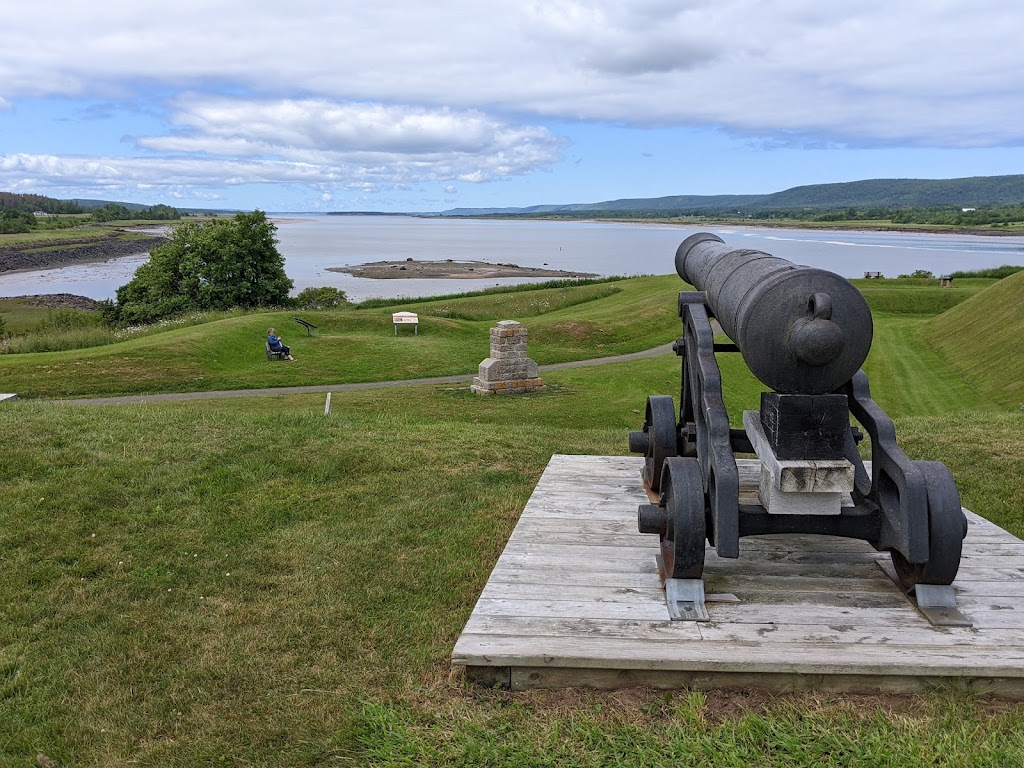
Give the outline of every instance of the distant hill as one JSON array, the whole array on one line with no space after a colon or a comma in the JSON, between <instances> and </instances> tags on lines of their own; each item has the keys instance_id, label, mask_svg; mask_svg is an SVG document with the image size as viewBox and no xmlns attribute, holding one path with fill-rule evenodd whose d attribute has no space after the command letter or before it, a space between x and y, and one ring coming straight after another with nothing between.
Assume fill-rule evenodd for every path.
<instances>
[{"instance_id":1,"label":"distant hill","mask_svg":"<svg viewBox=\"0 0 1024 768\"><path fill-rule=\"evenodd\" d=\"M540 205L521 208L458 208L445 211L441 215L537 214L591 212L646 212L692 214L704 214L761 210L832 209L853 207L880 208L924 207L949 205L967 207L1024 204L1024 174L936 180L918 179L874 179L851 182L800 186L774 193L759 195L684 195L653 198L627 198L593 203L558 205Z\"/></svg>"},{"instance_id":2,"label":"distant hill","mask_svg":"<svg viewBox=\"0 0 1024 768\"><path fill-rule=\"evenodd\" d=\"M120 206L132 211L144 210L150 206L134 203L94 199L72 199L68 201L76 205L86 211L92 210L110 205L115 205Z\"/></svg>"},{"instance_id":3,"label":"distant hill","mask_svg":"<svg viewBox=\"0 0 1024 768\"><path fill-rule=\"evenodd\" d=\"M1015 406L1024 403L1024 312L1021 308L1021 296L1024 292L1024 270L1001 280L928 322L924 329L924 336L979 393L997 406Z\"/></svg>"}]
</instances>

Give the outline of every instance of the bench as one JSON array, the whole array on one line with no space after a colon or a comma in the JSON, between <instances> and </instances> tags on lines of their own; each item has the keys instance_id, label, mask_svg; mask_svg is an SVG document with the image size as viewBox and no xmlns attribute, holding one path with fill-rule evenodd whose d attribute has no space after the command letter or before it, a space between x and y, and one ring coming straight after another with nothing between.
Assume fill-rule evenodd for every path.
<instances>
[{"instance_id":1,"label":"bench","mask_svg":"<svg viewBox=\"0 0 1024 768\"><path fill-rule=\"evenodd\" d=\"M267 360L270 361L276 359L280 361L285 359L283 349L279 351L273 351L270 346L269 341L265 343L265 348Z\"/></svg>"},{"instance_id":2,"label":"bench","mask_svg":"<svg viewBox=\"0 0 1024 768\"><path fill-rule=\"evenodd\" d=\"M307 335L318 336L317 326L302 319L294 316L293 320L305 328L307 332Z\"/></svg>"}]
</instances>

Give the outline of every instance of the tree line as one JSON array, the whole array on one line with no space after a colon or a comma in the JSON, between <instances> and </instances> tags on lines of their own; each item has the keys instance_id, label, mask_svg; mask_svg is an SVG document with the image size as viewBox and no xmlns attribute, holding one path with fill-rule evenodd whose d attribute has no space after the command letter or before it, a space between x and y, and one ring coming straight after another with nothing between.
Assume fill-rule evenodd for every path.
<instances>
[{"instance_id":1,"label":"tree line","mask_svg":"<svg viewBox=\"0 0 1024 768\"><path fill-rule=\"evenodd\" d=\"M782 221L796 221L812 223L847 222L889 222L897 224L945 225L966 227L989 226L999 227L1024 222L1024 204L962 209L957 206L895 207L851 206L840 208L794 208L776 207L739 210L732 208L704 207L675 209L589 210L543 211L513 214L503 213L484 214L479 218L518 218L578 220L600 219L615 220L651 220L702 219L763 222Z\"/></svg>"},{"instance_id":2,"label":"tree line","mask_svg":"<svg viewBox=\"0 0 1024 768\"><path fill-rule=\"evenodd\" d=\"M158 221L177 220L182 217L182 212L171 206L159 204L145 208L132 209L120 203L111 203L88 209L73 201L60 200L39 195L0 192L0 234L24 233L39 229L57 229L70 227L83 223L81 218L66 218L70 216L80 217L85 214L90 215L92 221L101 222L121 220L135 220ZM35 214L46 214L42 218Z\"/></svg>"}]
</instances>

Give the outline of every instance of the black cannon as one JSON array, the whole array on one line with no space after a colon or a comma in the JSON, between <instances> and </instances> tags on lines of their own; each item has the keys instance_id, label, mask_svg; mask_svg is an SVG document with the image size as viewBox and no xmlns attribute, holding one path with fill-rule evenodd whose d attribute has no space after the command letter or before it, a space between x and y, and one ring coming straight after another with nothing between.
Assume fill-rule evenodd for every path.
<instances>
[{"instance_id":1,"label":"black cannon","mask_svg":"<svg viewBox=\"0 0 1024 768\"><path fill-rule=\"evenodd\" d=\"M950 586L958 570L967 523L951 473L941 462L911 461L896 443L893 422L871 398L866 374L860 369L870 350L873 328L867 301L849 281L829 271L801 266L756 250L729 248L718 236L701 232L685 239L675 254L676 273L698 290L678 294L684 334L673 347L683 361L679 413L670 395L649 396L642 431L630 433L630 451L644 454L643 482L659 503L639 506L639 531L660 535L659 564L673 618L706 619L702 580L706 539L721 557L738 558L740 537L770 534L823 534L864 540L880 551L889 551L899 582L935 624L955 613L948 623L961 623ZM744 429L732 429L722 395L722 378L715 354L739 352L754 375L773 391L761 393L760 411L744 412ZM760 462L758 503L741 503L737 454L756 454ZM863 428L871 441L870 473L857 452ZM734 343L715 343L712 318Z\"/></svg>"}]
</instances>

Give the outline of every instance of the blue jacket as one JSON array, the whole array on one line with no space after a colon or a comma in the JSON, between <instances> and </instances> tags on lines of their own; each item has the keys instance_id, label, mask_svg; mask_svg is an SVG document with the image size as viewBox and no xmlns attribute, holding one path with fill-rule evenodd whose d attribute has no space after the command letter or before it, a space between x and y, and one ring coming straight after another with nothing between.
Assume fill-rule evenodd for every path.
<instances>
[{"instance_id":1,"label":"blue jacket","mask_svg":"<svg viewBox=\"0 0 1024 768\"><path fill-rule=\"evenodd\" d=\"M282 344L281 340L278 336L274 335L268 335L267 340L271 351L282 351Z\"/></svg>"}]
</instances>

